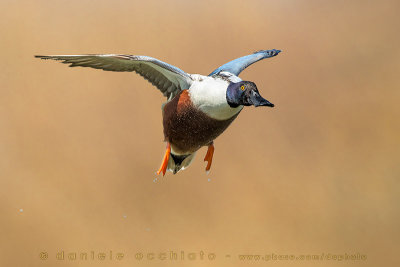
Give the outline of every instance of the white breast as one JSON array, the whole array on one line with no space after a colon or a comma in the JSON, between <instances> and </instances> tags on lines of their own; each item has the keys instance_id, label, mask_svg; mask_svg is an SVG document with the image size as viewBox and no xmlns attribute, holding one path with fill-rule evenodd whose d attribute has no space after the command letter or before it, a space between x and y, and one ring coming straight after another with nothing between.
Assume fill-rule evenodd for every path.
<instances>
[{"instance_id":1,"label":"white breast","mask_svg":"<svg viewBox=\"0 0 400 267\"><path fill-rule=\"evenodd\" d=\"M191 76L194 81L189 89L189 95L194 105L211 117L218 120L225 120L230 118L238 113L244 107L242 106L235 108L230 107L226 99L226 91L229 84L228 79L224 79L216 77L212 77L195 74ZM235 82L240 81L240 77L235 76Z\"/></svg>"}]
</instances>

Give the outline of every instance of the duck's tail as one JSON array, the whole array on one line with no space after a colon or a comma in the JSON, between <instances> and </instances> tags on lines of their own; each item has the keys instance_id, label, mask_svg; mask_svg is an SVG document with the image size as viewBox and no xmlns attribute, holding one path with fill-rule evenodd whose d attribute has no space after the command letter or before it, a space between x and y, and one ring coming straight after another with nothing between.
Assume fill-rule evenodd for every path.
<instances>
[{"instance_id":1,"label":"duck's tail","mask_svg":"<svg viewBox=\"0 0 400 267\"><path fill-rule=\"evenodd\" d=\"M168 163L168 167L167 167L169 171L173 172L173 174L175 174L181 170L182 170L188 167L194 158L195 154L195 153L184 155L176 155L171 152L170 157Z\"/></svg>"}]
</instances>

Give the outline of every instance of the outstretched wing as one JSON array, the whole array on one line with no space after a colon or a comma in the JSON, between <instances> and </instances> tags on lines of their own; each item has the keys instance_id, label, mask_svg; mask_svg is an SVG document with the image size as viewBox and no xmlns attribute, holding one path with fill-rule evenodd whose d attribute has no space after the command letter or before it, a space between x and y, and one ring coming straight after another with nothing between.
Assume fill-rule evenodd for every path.
<instances>
[{"instance_id":1,"label":"outstretched wing","mask_svg":"<svg viewBox=\"0 0 400 267\"><path fill-rule=\"evenodd\" d=\"M90 67L107 71L127 72L131 72L133 71L139 74L155 86L168 98L175 96L181 90L189 88L192 82L190 75L176 67L151 57L143 56L108 54L89 54L87 55L55 55L43 56L37 55L36 58L46 59L59 60L71 67L81 66L84 67Z\"/></svg>"},{"instance_id":2,"label":"outstretched wing","mask_svg":"<svg viewBox=\"0 0 400 267\"><path fill-rule=\"evenodd\" d=\"M238 58L223 65L218 68L208 75L211 76L217 74L223 71L226 71L232 73L237 76L246 68L252 64L263 59L276 56L277 55L282 51L280 50L273 49L271 50L261 50L249 55Z\"/></svg>"}]
</instances>

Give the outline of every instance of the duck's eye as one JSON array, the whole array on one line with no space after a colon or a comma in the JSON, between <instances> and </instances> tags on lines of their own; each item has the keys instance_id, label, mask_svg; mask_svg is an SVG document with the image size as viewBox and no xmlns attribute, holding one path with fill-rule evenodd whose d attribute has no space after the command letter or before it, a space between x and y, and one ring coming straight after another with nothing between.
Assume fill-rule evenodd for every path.
<instances>
[{"instance_id":1,"label":"duck's eye","mask_svg":"<svg viewBox=\"0 0 400 267\"><path fill-rule=\"evenodd\" d=\"M239 88L243 91L245 90L245 89L244 85L243 85Z\"/></svg>"}]
</instances>

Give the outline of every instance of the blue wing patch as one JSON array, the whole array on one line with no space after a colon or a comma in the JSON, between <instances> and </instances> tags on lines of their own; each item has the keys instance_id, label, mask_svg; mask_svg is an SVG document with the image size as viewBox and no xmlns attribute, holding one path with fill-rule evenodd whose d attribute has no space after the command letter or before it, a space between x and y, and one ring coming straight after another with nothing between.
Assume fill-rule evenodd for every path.
<instances>
[{"instance_id":1,"label":"blue wing patch","mask_svg":"<svg viewBox=\"0 0 400 267\"><path fill-rule=\"evenodd\" d=\"M263 59L273 57L277 55L282 51L280 50L273 49L271 50L261 50L249 55L238 58L223 65L218 68L208 75L211 76L217 74L223 71L226 71L234 74L237 76L246 68L252 64Z\"/></svg>"}]
</instances>

